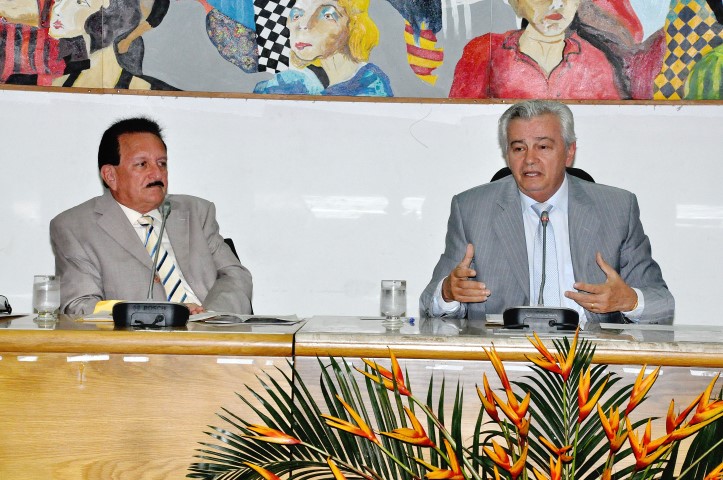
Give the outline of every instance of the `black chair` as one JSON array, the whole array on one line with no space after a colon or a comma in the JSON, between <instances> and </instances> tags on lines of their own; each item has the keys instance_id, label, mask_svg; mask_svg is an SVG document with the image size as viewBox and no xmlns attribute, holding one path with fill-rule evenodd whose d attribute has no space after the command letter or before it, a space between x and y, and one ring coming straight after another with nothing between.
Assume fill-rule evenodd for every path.
<instances>
[{"instance_id":1,"label":"black chair","mask_svg":"<svg viewBox=\"0 0 723 480\"><path fill-rule=\"evenodd\" d=\"M229 247L238 260L240 260L240 259L235 248L234 241L230 238L224 238L224 241ZM252 315L254 314L253 310L253 306L251 306L251 310L250 314Z\"/></svg>"},{"instance_id":2,"label":"black chair","mask_svg":"<svg viewBox=\"0 0 723 480\"><path fill-rule=\"evenodd\" d=\"M236 257L239 261L240 259L235 248L235 246L233 240L230 238L224 238L224 242L229 246L232 252Z\"/></svg>"},{"instance_id":3,"label":"black chair","mask_svg":"<svg viewBox=\"0 0 723 480\"><path fill-rule=\"evenodd\" d=\"M583 170L575 167L567 167L566 169L567 173L571 175L590 182L595 183L593 177ZM495 181L505 177L511 174L511 170L507 167L503 167L498 171L494 174L490 181Z\"/></svg>"}]
</instances>

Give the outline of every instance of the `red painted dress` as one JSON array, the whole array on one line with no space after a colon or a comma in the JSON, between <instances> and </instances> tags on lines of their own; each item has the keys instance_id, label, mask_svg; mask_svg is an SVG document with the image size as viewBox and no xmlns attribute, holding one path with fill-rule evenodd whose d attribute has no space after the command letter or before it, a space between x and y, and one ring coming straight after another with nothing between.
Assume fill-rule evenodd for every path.
<instances>
[{"instance_id":1,"label":"red painted dress","mask_svg":"<svg viewBox=\"0 0 723 480\"><path fill-rule=\"evenodd\" d=\"M566 37L562 60L548 76L532 58L519 51L519 40L524 30L515 30L501 34L489 33L474 39L465 46L462 57L457 64L449 98L505 98L592 99L621 99L620 94L616 86L613 68L603 53L574 33Z\"/></svg>"}]
</instances>

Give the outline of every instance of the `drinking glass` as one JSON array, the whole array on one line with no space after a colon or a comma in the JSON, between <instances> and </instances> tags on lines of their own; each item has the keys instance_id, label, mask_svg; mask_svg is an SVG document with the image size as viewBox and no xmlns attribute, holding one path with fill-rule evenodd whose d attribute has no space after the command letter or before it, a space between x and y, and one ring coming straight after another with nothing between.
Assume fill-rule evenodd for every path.
<instances>
[{"instance_id":1,"label":"drinking glass","mask_svg":"<svg viewBox=\"0 0 723 480\"><path fill-rule=\"evenodd\" d=\"M387 324L402 324L402 318L406 312L406 280L381 280L381 294L380 307L381 315L385 317Z\"/></svg>"},{"instance_id":2,"label":"drinking glass","mask_svg":"<svg viewBox=\"0 0 723 480\"><path fill-rule=\"evenodd\" d=\"M35 275L33 285L33 296L32 305L39 318L47 319L51 319L55 318L60 305L60 289L58 279L52 275Z\"/></svg>"}]
</instances>

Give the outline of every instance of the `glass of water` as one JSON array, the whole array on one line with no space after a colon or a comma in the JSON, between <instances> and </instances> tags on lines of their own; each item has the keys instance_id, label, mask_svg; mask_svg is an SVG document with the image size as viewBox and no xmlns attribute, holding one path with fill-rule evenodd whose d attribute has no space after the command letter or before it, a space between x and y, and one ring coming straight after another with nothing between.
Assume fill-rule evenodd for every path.
<instances>
[{"instance_id":1,"label":"glass of water","mask_svg":"<svg viewBox=\"0 0 723 480\"><path fill-rule=\"evenodd\" d=\"M381 291L380 310L381 314L386 320L386 324L403 324L402 319L406 312L406 280L381 280Z\"/></svg>"},{"instance_id":2,"label":"glass of water","mask_svg":"<svg viewBox=\"0 0 723 480\"><path fill-rule=\"evenodd\" d=\"M60 305L60 293L59 280L54 275L35 275L33 285L33 296L32 305L39 318L46 319L55 319Z\"/></svg>"}]
</instances>

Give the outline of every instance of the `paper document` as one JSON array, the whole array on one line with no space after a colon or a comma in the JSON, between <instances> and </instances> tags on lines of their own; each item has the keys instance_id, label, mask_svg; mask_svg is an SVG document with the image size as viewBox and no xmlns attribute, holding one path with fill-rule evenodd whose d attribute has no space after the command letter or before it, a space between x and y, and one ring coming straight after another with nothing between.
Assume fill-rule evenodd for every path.
<instances>
[{"instance_id":1,"label":"paper document","mask_svg":"<svg viewBox=\"0 0 723 480\"><path fill-rule=\"evenodd\" d=\"M188 318L190 322L196 322L214 325L244 324L263 325L289 325L297 323L301 321L296 315L275 316L263 315L243 315L230 312L216 312L210 311L192 315Z\"/></svg>"}]
</instances>

